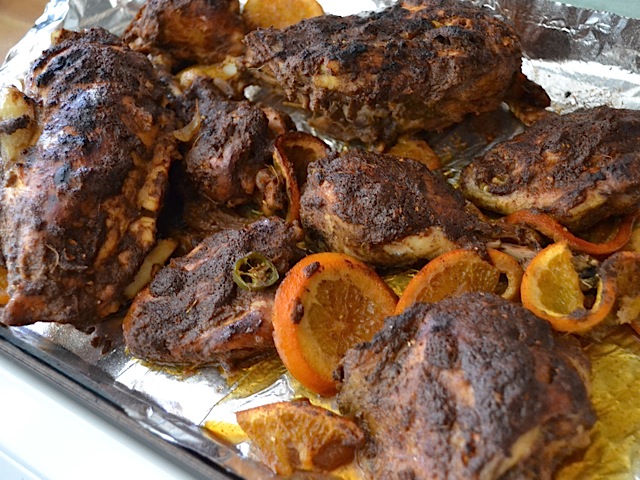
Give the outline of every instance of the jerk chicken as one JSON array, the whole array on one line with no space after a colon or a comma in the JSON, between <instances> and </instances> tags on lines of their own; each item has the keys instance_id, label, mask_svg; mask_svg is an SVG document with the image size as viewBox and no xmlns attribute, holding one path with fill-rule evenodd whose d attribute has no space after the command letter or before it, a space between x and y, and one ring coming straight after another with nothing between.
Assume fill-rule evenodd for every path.
<instances>
[{"instance_id":1,"label":"jerk chicken","mask_svg":"<svg viewBox=\"0 0 640 480\"><path fill-rule=\"evenodd\" d=\"M211 78L197 77L175 103L178 107L179 117L186 125L181 136L183 159L172 171L171 200L170 208L173 212L163 217L175 224L169 234L180 239L181 244L189 250L206 236L226 228L235 228L255 221L255 215L243 216L236 211L236 207L250 206L268 215L284 209L285 188L273 168L274 141L277 137L296 127L287 115L270 107L262 107L248 102L228 99L217 87Z\"/></svg>"},{"instance_id":2,"label":"jerk chicken","mask_svg":"<svg viewBox=\"0 0 640 480\"><path fill-rule=\"evenodd\" d=\"M22 128L32 128L31 141L11 157L3 157L0 223L3 254L7 265L10 301L3 310L2 322L8 325L22 325L40 321L70 323L80 328L96 323L119 309L123 302L123 291L156 241L156 219L162 205L170 163L176 153L174 116L166 107L165 93L150 62L144 55L132 51L106 30L97 28L81 32L61 31L53 46L34 63L26 80L25 91L32 105L33 123L22 123Z\"/></svg>"},{"instance_id":3,"label":"jerk chicken","mask_svg":"<svg viewBox=\"0 0 640 480\"><path fill-rule=\"evenodd\" d=\"M432 304L416 304L399 316L391 317L371 342L359 345L348 351L336 374L341 382L337 399L340 410L363 428L368 443L357 457L368 478L407 479L550 479L560 461L589 444L589 431L595 420L584 379L588 373L588 362L579 347L554 335L548 323L539 319L522 307L491 294L469 293L463 296Z\"/></svg>"},{"instance_id":4,"label":"jerk chicken","mask_svg":"<svg viewBox=\"0 0 640 480\"><path fill-rule=\"evenodd\" d=\"M258 221L242 229L222 231L207 238L186 256L174 259L156 275L150 285L137 296L124 321L124 336L127 347L135 357L162 364L199 365L218 363L230 368L251 361L255 361L275 351L272 335L271 313L276 285L257 291L243 289L233 280L238 261L255 251L271 262L281 276L303 255L296 246L300 233L298 229L276 217Z\"/></svg>"},{"instance_id":5,"label":"jerk chicken","mask_svg":"<svg viewBox=\"0 0 640 480\"><path fill-rule=\"evenodd\" d=\"M168 65L172 72L193 64L210 64L222 61L225 57L241 55L244 50L242 39L245 33L245 27L239 11L239 0L148 0L139 11L137 16L128 26L123 36L124 41L133 49L155 57L162 57L161 64Z\"/></svg>"},{"instance_id":6,"label":"jerk chicken","mask_svg":"<svg viewBox=\"0 0 640 480\"><path fill-rule=\"evenodd\" d=\"M247 46L246 61L259 77L282 89L288 99L300 105L311 113L311 121L318 130L345 141L360 140L366 143L391 142L400 134L420 130L438 130L460 121L468 114L494 110L502 103L521 65L521 47L513 26L491 16L487 10L454 0L407 0L393 5L379 12L343 17L328 15L311 18L285 29L259 29L251 32L244 38Z\"/></svg>"},{"instance_id":7,"label":"jerk chicken","mask_svg":"<svg viewBox=\"0 0 640 480\"><path fill-rule=\"evenodd\" d=\"M637 146L640 135L640 115L638 111L603 106L563 115L548 115L528 130L508 141L499 144L465 168L461 177L461 188L467 198L482 208L505 214L526 209L533 209L548 214L570 229L583 230L610 216L623 215L632 212L640 207L640 155Z\"/></svg>"},{"instance_id":8,"label":"jerk chicken","mask_svg":"<svg viewBox=\"0 0 640 480\"><path fill-rule=\"evenodd\" d=\"M310 241L317 249L343 252L375 265L410 265L419 259L430 259L455 248L483 249L487 242L507 236L506 231L480 219L466 203L463 197L446 182L442 176L429 170L427 166L417 161L358 149L353 149L343 154L334 154L310 164L305 190L301 198L301 223ZM513 235L521 235L514 230Z\"/></svg>"},{"instance_id":9,"label":"jerk chicken","mask_svg":"<svg viewBox=\"0 0 640 480\"><path fill-rule=\"evenodd\" d=\"M270 130L267 115L258 107L249 103L224 99L210 81L203 80L195 82L186 94L194 105L194 115L199 115L199 127L194 139L189 145L184 160L184 166L187 176L198 192L217 204L231 207L246 203L252 200L257 192L256 177L259 171L264 168L271 158L273 137Z\"/></svg>"}]
</instances>

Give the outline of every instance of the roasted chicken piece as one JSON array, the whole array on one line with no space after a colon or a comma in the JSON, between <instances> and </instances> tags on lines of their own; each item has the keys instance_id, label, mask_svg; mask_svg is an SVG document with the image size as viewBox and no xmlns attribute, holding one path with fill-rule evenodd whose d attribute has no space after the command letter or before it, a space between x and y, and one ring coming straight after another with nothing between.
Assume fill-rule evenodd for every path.
<instances>
[{"instance_id":1,"label":"roasted chicken piece","mask_svg":"<svg viewBox=\"0 0 640 480\"><path fill-rule=\"evenodd\" d=\"M333 154L309 165L306 187L301 198L301 224L315 249L336 251L349 254L371 264L393 266L410 265L421 259L430 259L455 248L483 249L488 242L509 237L516 243L525 243L526 238L519 239L520 231L515 228L510 232L480 219L466 203L463 197L446 182L442 176L418 161L353 148L345 154Z\"/></svg>"},{"instance_id":2,"label":"roasted chicken piece","mask_svg":"<svg viewBox=\"0 0 640 480\"><path fill-rule=\"evenodd\" d=\"M175 127L173 113L163 106L166 102L165 93L151 64L145 56L128 48L106 30L97 28L81 32L61 31L51 48L35 61L26 80L25 88L33 109L32 138L15 155L2 158L0 201L0 230L8 274L10 300L4 309L1 321L8 325L22 325L42 321L69 323L81 328L97 323L120 308L123 302L123 291L156 241L156 219L162 205L170 163L177 153L173 131ZM11 135L3 141L11 143Z\"/></svg>"},{"instance_id":3,"label":"roasted chicken piece","mask_svg":"<svg viewBox=\"0 0 640 480\"><path fill-rule=\"evenodd\" d=\"M299 229L278 218L260 220L240 230L225 230L207 238L186 256L174 259L156 275L149 286L136 297L124 321L124 336L127 347L134 356L155 363L189 365L220 364L228 368L255 361L275 351L272 335L271 311L277 284L258 290L244 290L234 280L234 273L250 254L256 253L264 257L262 265L256 265L256 275L263 275L268 260L281 276L303 255L296 245L300 235Z\"/></svg>"},{"instance_id":4,"label":"roasted chicken piece","mask_svg":"<svg viewBox=\"0 0 640 480\"><path fill-rule=\"evenodd\" d=\"M505 214L526 209L533 209L548 214L570 229L583 230L608 217L630 213L640 207L640 154L637 148L637 141L640 136L640 112L603 106L562 115L549 115L520 135L498 145L466 167L461 176L461 187L466 197L481 208Z\"/></svg>"},{"instance_id":5,"label":"roasted chicken piece","mask_svg":"<svg viewBox=\"0 0 640 480\"><path fill-rule=\"evenodd\" d=\"M340 383L337 402L342 413L353 419L365 430L366 446L358 454L358 461L369 479L550 479L562 460L586 447L590 442L589 431L596 420L585 379L589 373L588 361L577 345L554 335L548 323L539 319L522 307L492 294L475 292L431 304L416 304L399 316L391 317L371 342L359 345L348 351L336 373Z\"/></svg>"},{"instance_id":6,"label":"roasted chicken piece","mask_svg":"<svg viewBox=\"0 0 640 480\"><path fill-rule=\"evenodd\" d=\"M391 144L399 134L422 130L438 130L460 121L467 115L494 110L501 104L521 66L521 46L513 26L491 16L489 11L466 3L450 0L407 0L393 5L379 12L343 17L327 15L305 20L285 29L258 29L244 37L247 47L246 62L260 78L279 86L289 100L295 102L311 113L311 121L318 130L345 141L360 140L368 144L379 142Z\"/></svg>"},{"instance_id":7,"label":"roasted chicken piece","mask_svg":"<svg viewBox=\"0 0 640 480\"><path fill-rule=\"evenodd\" d=\"M193 105L192 115L196 116L199 123L193 134L193 139L186 147L184 165L187 181L191 183L199 193L217 204L232 207L252 201L257 195L256 176L271 161L273 138L269 125L268 117L260 108L245 101L236 101L223 99L211 81L203 79L194 83L187 93L185 101Z\"/></svg>"},{"instance_id":8,"label":"roasted chicken piece","mask_svg":"<svg viewBox=\"0 0 640 480\"><path fill-rule=\"evenodd\" d=\"M176 71L192 64L210 64L223 61L225 57L241 55L244 50L242 39L245 33L245 27L240 13L238 0L147 0L126 30L123 36L124 41L133 49L155 57L159 56L163 57L162 63L169 66L169 70Z\"/></svg>"},{"instance_id":9,"label":"roasted chicken piece","mask_svg":"<svg viewBox=\"0 0 640 480\"><path fill-rule=\"evenodd\" d=\"M285 183L278 176L273 164L274 141L279 136L296 127L287 115L270 107L262 107L243 101L228 100L216 87L212 79L199 76L177 100L179 117L185 126L179 131L184 160L175 166L171 173L171 204L163 218L169 220L170 236L179 236L183 246L200 241L205 237L226 228L236 228L254 221L257 216L250 211L262 211L266 216L283 211L286 195Z\"/></svg>"}]
</instances>

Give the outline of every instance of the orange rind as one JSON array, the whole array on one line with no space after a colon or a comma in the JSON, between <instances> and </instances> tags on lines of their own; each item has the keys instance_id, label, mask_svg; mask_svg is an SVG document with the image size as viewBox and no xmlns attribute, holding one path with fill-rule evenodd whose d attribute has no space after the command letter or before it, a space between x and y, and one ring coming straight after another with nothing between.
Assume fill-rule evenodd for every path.
<instances>
[{"instance_id":1,"label":"orange rind","mask_svg":"<svg viewBox=\"0 0 640 480\"><path fill-rule=\"evenodd\" d=\"M604 242L598 243L589 242L576 236L560 223L547 214L528 210L522 210L510 214L503 218L503 221L513 224L525 224L537 230L544 235L550 238L555 242L565 242L572 250L595 256L604 256L609 255L623 248L629 241L631 237L634 224L638 216L638 212L625 216L622 220L616 232L612 238Z\"/></svg>"}]
</instances>

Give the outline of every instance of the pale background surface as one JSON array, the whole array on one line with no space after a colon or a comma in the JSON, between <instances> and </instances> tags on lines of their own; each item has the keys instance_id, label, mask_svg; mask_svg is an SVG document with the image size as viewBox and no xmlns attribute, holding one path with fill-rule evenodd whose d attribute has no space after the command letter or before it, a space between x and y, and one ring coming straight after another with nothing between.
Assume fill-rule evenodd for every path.
<instances>
[{"instance_id":1,"label":"pale background surface","mask_svg":"<svg viewBox=\"0 0 640 480\"><path fill-rule=\"evenodd\" d=\"M9 48L17 42L35 22L35 21L43 12L47 2L44 0L0 0L0 64L3 61Z\"/></svg>"}]
</instances>

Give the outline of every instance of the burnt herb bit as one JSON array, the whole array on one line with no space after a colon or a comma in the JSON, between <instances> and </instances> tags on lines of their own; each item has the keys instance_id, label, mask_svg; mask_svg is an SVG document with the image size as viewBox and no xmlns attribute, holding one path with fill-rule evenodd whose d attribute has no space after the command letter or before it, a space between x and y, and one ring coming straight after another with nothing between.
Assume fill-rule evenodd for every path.
<instances>
[{"instance_id":1,"label":"burnt herb bit","mask_svg":"<svg viewBox=\"0 0 640 480\"><path fill-rule=\"evenodd\" d=\"M236 261L233 271L233 280L239 287L245 290L254 291L265 289L277 282L279 278L279 274L277 269L273 263L263 254L254 251Z\"/></svg>"}]
</instances>

